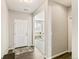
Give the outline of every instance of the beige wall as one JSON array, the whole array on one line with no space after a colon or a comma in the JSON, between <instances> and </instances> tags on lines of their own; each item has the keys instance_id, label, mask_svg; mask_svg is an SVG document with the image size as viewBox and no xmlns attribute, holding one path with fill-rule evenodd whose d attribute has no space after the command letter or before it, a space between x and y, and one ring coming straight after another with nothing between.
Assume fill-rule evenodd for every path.
<instances>
[{"instance_id":1,"label":"beige wall","mask_svg":"<svg viewBox=\"0 0 79 59\"><path fill-rule=\"evenodd\" d=\"M9 36L8 38L9 33L7 32L9 32L8 27L8 10L5 0L2 0L1 3L1 56L2 58L4 54L5 55L8 51L9 43L8 45L9 41Z\"/></svg>"},{"instance_id":2,"label":"beige wall","mask_svg":"<svg viewBox=\"0 0 79 59\"><path fill-rule=\"evenodd\" d=\"M51 3L50 1L49 5L52 10L51 12L52 14L51 13L52 17L51 15L52 19L52 52L53 56L57 54L61 53L65 51L67 51L68 47L67 49L68 45L68 41L67 43L68 39L68 25L67 21L68 23L67 18L67 8L64 6L53 2Z\"/></svg>"},{"instance_id":3,"label":"beige wall","mask_svg":"<svg viewBox=\"0 0 79 59\"><path fill-rule=\"evenodd\" d=\"M15 11L9 10L9 30L10 28L9 33L10 33L9 38L10 39L9 44L9 49L14 49L14 20L17 19L24 20L28 20L29 24L29 40L32 41L32 15L31 14L19 12ZM32 43L31 42L31 44L32 44Z\"/></svg>"}]
</instances>

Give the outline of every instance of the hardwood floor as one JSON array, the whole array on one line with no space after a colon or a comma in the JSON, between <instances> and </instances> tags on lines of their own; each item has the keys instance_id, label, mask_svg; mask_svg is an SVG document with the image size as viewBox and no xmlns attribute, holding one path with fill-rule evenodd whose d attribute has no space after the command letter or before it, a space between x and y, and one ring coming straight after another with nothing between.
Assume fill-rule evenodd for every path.
<instances>
[{"instance_id":1,"label":"hardwood floor","mask_svg":"<svg viewBox=\"0 0 79 59\"><path fill-rule=\"evenodd\" d=\"M15 53L11 53L4 55L5 56L1 59L15 59Z\"/></svg>"},{"instance_id":2,"label":"hardwood floor","mask_svg":"<svg viewBox=\"0 0 79 59\"><path fill-rule=\"evenodd\" d=\"M33 53L33 50L32 52L28 52L18 55L15 56L15 59L44 59L44 58L40 52L35 48ZM71 53L68 53L64 54L58 57L52 59L73 59L71 57Z\"/></svg>"},{"instance_id":3,"label":"hardwood floor","mask_svg":"<svg viewBox=\"0 0 79 59\"><path fill-rule=\"evenodd\" d=\"M71 53L67 53L65 54L60 56L56 58L53 59L73 59L71 57Z\"/></svg>"},{"instance_id":4,"label":"hardwood floor","mask_svg":"<svg viewBox=\"0 0 79 59\"><path fill-rule=\"evenodd\" d=\"M18 56L14 59L44 59L43 56L41 56L38 52L34 54L33 52L29 53L26 53ZM71 54L67 53L65 54L60 56L56 58L53 59L72 59L71 56Z\"/></svg>"},{"instance_id":5,"label":"hardwood floor","mask_svg":"<svg viewBox=\"0 0 79 59\"><path fill-rule=\"evenodd\" d=\"M24 54L17 55L16 54L15 59L44 59L44 58L39 51L35 48L34 52L22 53Z\"/></svg>"},{"instance_id":6,"label":"hardwood floor","mask_svg":"<svg viewBox=\"0 0 79 59\"><path fill-rule=\"evenodd\" d=\"M33 50L32 52L28 52L18 55L13 54L15 53L10 54L12 53L5 55L3 59L44 59L44 58L40 52L36 49L35 48L33 53ZM52 59L72 59L71 56L71 54L69 53L65 53L67 54L64 54L58 57Z\"/></svg>"}]
</instances>

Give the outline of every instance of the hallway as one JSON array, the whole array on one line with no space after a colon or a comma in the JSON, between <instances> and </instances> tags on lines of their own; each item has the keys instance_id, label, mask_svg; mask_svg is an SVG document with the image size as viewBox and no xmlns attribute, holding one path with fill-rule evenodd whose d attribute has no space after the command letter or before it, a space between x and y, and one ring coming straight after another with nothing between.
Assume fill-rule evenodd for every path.
<instances>
[{"instance_id":1,"label":"hallway","mask_svg":"<svg viewBox=\"0 0 79 59\"><path fill-rule=\"evenodd\" d=\"M5 4L5 8L3 9L4 11L3 10L4 15L3 16L5 15L5 17L3 17L4 21L3 21L3 25L5 25L6 26L2 26L5 27L2 29L8 29L3 31L4 35L3 35L2 48L2 56L3 58L6 52L6 56L9 55L10 55L11 59L15 57L15 59L53 59L51 58L56 59L71 59L71 55L70 54L66 54L66 52L72 52L72 30L71 32L72 28L72 17L73 19L72 12L72 4L69 3L71 3L70 0L68 0L68 2L65 1L67 0L63 0L64 1L62 4L62 0L59 1L60 0L51 1L53 0L30 0L32 1L26 0L21 0L23 1L17 0L18 1L14 0L6 0L8 1L3 4ZM13 50L12 54L9 54L8 55L8 50ZM69 5L65 4L65 2L70 4ZM5 20L7 22L5 23L4 22ZM52 57L55 56L56 58ZM5 33L4 32L6 31L6 33ZM5 9L6 7L6 11ZM5 10L5 14L4 12ZM4 24L6 24L8 25L6 25ZM6 34L7 34L6 36L5 34ZM4 36L5 35L5 39ZM9 57L7 58L9 59ZM4 19L5 18L7 19ZM12 55L12 58L11 56Z\"/></svg>"}]
</instances>

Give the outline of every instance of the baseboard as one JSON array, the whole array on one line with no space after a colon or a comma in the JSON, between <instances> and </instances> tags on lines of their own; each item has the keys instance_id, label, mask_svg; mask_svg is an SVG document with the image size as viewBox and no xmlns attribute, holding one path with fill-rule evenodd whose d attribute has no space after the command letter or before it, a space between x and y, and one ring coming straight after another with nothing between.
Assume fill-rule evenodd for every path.
<instances>
[{"instance_id":1,"label":"baseboard","mask_svg":"<svg viewBox=\"0 0 79 59\"><path fill-rule=\"evenodd\" d=\"M68 50L68 53L71 53L73 51Z\"/></svg>"},{"instance_id":2,"label":"baseboard","mask_svg":"<svg viewBox=\"0 0 79 59\"><path fill-rule=\"evenodd\" d=\"M68 52L69 51L64 51L62 52L57 54L51 57L47 58L48 59L52 59L64 54Z\"/></svg>"},{"instance_id":3,"label":"baseboard","mask_svg":"<svg viewBox=\"0 0 79 59\"><path fill-rule=\"evenodd\" d=\"M57 54L51 57L54 58L64 54L68 52L69 51L64 51L62 52Z\"/></svg>"}]
</instances>

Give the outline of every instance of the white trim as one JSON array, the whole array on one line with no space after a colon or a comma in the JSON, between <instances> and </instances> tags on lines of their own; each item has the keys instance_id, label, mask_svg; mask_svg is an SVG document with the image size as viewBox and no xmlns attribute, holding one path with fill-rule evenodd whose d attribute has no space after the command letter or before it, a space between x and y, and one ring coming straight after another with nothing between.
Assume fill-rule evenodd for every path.
<instances>
[{"instance_id":1,"label":"white trim","mask_svg":"<svg viewBox=\"0 0 79 59\"><path fill-rule=\"evenodd\" d=\"M53 58L57 57L68 52L69 51L64 51L62 52L57 54L51 57Z\"/></svg>"},{"instance_id":2,"label":"white trim","mask_svg":"<svg viewBox=\"0 0 79 59\"><path fill-rule=\"evenodd\" d=\"M69 53L73 51L68 50L68 54Z\"/></svg>"},{"instance_id":3,"label":"white trim","mask_svg":"<svg viewBox=\"0 0 79 59\"><path fill-rule=\"evenodd\" d=\"M45 59L51 59L59 56L64 54L68 52L69 51L64 51L62 52L57 54L48 58Z\"/></svg>"}]
</instances>

